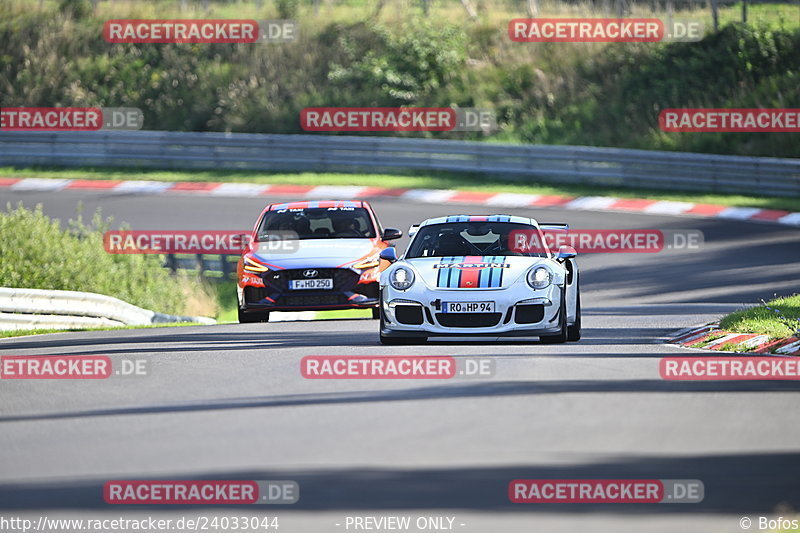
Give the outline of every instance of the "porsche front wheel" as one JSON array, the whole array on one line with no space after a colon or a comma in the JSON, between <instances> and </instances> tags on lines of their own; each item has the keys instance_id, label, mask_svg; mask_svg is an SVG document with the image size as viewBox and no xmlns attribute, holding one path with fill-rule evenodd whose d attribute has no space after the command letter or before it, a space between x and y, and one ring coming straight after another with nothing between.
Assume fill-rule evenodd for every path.
<instances>
[{"instance_id":1,"label":"porsche front wheel","mask_svg":"<svg viewBox=\"0 0 800 533\"><path fill-rule=\"evenodd\" d=\"M575 342L581 339L581 311L580 290L578 289L576 296L576 311L574 324L567 327L567 341L571 342Z\"/></svg>"},{"instance_id":2,"label":"porsche front wheel","mask_svg":"<svg viewBox=\"0 0 800 533\"><path fill-rule=\"evenodd\" d=\"M568 338L566 291L562 290L561 306L559 312L559 320L560 332L554 335L540 335L540 341L543 344L559 344L567 342Z\"/></svg>"}]
</instances>

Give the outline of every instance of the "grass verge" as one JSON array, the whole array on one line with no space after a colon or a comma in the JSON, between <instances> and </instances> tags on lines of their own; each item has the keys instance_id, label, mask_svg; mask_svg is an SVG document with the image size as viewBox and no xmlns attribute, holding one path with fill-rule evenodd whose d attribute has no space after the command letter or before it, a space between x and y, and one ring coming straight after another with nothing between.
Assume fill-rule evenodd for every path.
<instances>
[{"instance_id":1,"label":"grass verge","mask_svg":"<svg viewBox=\"0 0 800 533\"><path fill-rule=\"evenodd\" d=\"M367 309L356 309L354 310L342 310L320 311L316 313L316 319L355 319L372 318L371 310Z\"/></svg>"},{"instance_id":2,"label":"grass verge","mask_svg":"<svg viewBox=\"0 0 800 533\"><path fill-rule=\"evenodd\" d=\"M139 329L146 329L170 327L177 327L203 325L203 324L191 322L185 323L175 323L133 326L121 326L109 327L87 328L55 329L41 329L19 330L6 330L0 331L0 339L45 334L90 331L124 330Z\"/></svg>"},{"instance_id":3,"label":"grass verge","mask_svg":"<svg viewBox=\"0 0 800 533\"><path fill-rule=\"evenodd\" d=\"M0 206L0 286L50 290L65 290L89 292L111 296L143 308L170 314L185 315L214 315L213 302L202 280L184 275L173 276L162 266L160 257L141 254L108 254L103 248L103 232L111 228L111 219L104 219L99 210L88 220L83 219L79 209L77 217L62 223L45 215L40 204L32 209L25 208L21 203L15 207L7 203L4 211Z\"/></svg>"},{"instance_id":4,"label":"grass verge","mask_svg":"<svg viewBox=\"0 0 800 533\"><path fill-rule=\"evenodd\" d=\"M720 328L731 332L762 334L769 335L772 339L788 337L800 330L800 293L792 296L777 298L767 302L763 305L737 311L726 316L720 322Z\"/></svg>"},{"instance_id":5,"label":"grass verge","mask_svg":"<svg viewBox=\"0 0 800 533\"><path fill-rule=\"evenodd\" d=\"M237 310L236 281L220 281L222 282L213 283L212 286L216 299L218 311L216 317L217 323L234 323L238 322Z\"/></svg>"},{"instance_id":6,"label":"grass verge","mask_svg":"<svg viewBox=\"0 0 800 533\"><path fill-rule=\"evenodd\" d=\"M286 184L306 186L330 185L347 186L377 186L391 188L450 189L484 192L505 192L567 196L610 196L622 198L641 198L713 204L729 206L796 211L800 211L800 197L765 197L731 194L713 194L684 191L668 191L649 189L591 186L587 185L556 185L539 182L524 182L506 177L467 176L449 173L393 174L296 173L274 173L254 171L225 171L219 170L191 171L121 168L23 168L0 167L0 177L21 178L132 180L211 182L231 182L265 184Z\"/></svg>"},{"instance_id":7,"label":"grass verge","mask_svg":"<svg viewBox=\"0 0 800 533\"><path fill-rule=\"evenodd\" d=\"M721 334L712 334L708 336L708 337L701 341L690 345L691 348L701 349L712 343L712 342L721 338L725 335Z\"/></svg>"}]
</instances>

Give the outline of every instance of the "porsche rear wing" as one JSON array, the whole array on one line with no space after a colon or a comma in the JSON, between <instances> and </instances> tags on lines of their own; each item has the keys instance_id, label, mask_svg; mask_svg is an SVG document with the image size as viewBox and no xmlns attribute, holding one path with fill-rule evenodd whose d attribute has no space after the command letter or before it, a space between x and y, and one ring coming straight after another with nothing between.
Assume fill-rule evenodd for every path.
<instances>
[{"instance_id":1,"label":"porsche rear wing","mask_svg":"<svg viewBox=\"0 0 800 533\"><path fill-rule=\"evenodd\" d=\"M544 230L559 231L569 231L569 225L566 223L560 223L540 222L538 224L540 229Z\"/></svg>"}]
</instances>

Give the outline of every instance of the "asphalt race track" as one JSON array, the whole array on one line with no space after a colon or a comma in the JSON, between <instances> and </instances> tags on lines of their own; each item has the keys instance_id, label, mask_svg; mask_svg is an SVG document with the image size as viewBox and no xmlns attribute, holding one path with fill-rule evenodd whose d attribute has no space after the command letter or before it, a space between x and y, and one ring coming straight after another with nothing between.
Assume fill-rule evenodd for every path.
<instances>
[{"instance_id":1,"label":"asphalt race track","mask_svg":"<svg viewBox=\"0 0 800 533\"><path fill-rule=\"evenodd\" d=\"M542 346L535 339L431 342L425 345L389 347L379 345L376 320L284 322L59 334L0 340L0 355L108 355L115 359L147 359L148 375L77 381L0 381L0 508L6 516L81 518L220 515L279 516L281 533L346 531L346 516L454 516L453 530L468 532L737 532L742 517L770 516L791 516L800 509L800 420L797 413L800 385L795 382L677 382L660 380L658 365L660 355L702 355L660 343L670 332L707 322L746 303L797 291L800 274L800 230L777 225L709 219L549 209L496 208L500 212L526 215L583 229L659 229L704 231L705 243L697 250L672 250L657 254L598 254L581 256L584 332L580 343ZM64 219L74 215L79 201L87 214L98 208L134 229L249 229L269 198L217 198L182 196L142 196L73 191L44 193L1 191L0 202L42 203L46 214ZM110 506L101 497L105 481L118 479L277 479L298 481L301 501L289 506L244 506L229 508ZM705 485L705 500L695 504L513 504L507 495L509 481L524 478L698 479ZM306 355L384 355L411 354L491 357L497 367L494 377L437 381L344 381L303 379L299 360ZM487 207L372 201L384 225L403 229L431 215L488 213Z\"/></svg>"}]
</instances>

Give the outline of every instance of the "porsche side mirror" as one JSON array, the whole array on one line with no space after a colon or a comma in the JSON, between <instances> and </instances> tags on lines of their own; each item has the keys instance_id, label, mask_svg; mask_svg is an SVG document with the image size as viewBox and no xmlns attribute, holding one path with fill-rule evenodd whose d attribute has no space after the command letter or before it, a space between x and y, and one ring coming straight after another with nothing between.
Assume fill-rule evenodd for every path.
<instances>
[{"instance_id":1,"label":"porsche side mirror","mask_svg":"<svg viewBox=\"0 0 800 533\"><path fill-rule=\"evenodd\" d=\"M390 262L395 262L397 259L397 255L395 247L387 247L381 251L379 255L380 259L386 260Z\"/></svg>"},{"instance_id":2,"label":"porsche side mirror","mask_svg":"<svg viewBox=\"0 0 800 533\"><path fill-rule=\"evenodd\" d=\"M559 247L559 248L555 259L560 262L563 262L569 259L575 258L577 256L577 252L574 248L570 246L563 245Z\"/></svg>"}]
</instances>

